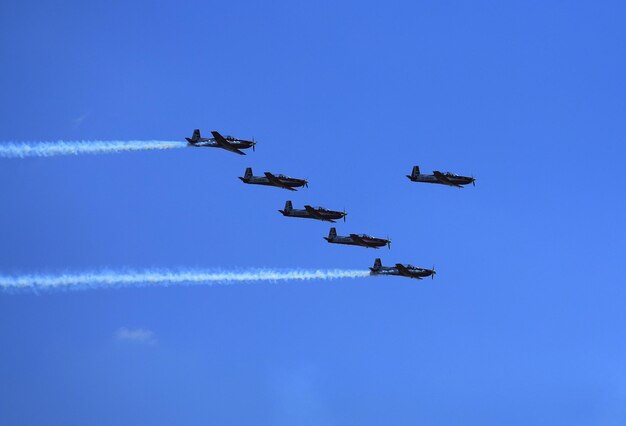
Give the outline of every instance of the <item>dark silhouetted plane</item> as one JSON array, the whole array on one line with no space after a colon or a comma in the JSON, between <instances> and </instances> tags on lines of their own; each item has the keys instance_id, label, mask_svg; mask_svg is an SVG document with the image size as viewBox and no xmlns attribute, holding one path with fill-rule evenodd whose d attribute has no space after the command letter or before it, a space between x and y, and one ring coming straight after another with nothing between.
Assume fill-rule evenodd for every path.
<instances>
[{"instance_id":1,"label":"dark silhouetted plane","mask_svg":"<svg viewBox=\"0 0 626 426\"><path fill-rule=\"evenodd\" d=\"M434 171L432 175L422 174L420 172L419 166L414 166L411 175L406 175L412 182L420 182L440 184L462 188L463 186L472 183L475 187L475 179L472 177L461 176L453 174L449 172L443 173L439 171Z\"/></svg>"},{"instance_id":2,"label":"dark silhouetted plane","mask_svg":"<svg viewBox=\"0 0 626 426\"><path fill-rule=\"evenodd\" d=\"M192 138L185 138L191 146L198 147L207 147L220 148L242 155L247 155L239 149L249 149L251 146L254 152L256 143L257 142L240 139L230 136L223 137L221 134L216 131L212 131L213 138L205 138L201 137L199 129L195 129Z\"/></svg>"},{"instance_id":3,"label":"dark silhouetted plane","mask_svg":"<svg viewBox=\"0 0 626 426\"><path fill-rule=\"evenodd\" d=\"M386 245L390 248L391 240L387 239L373 237L365 234L351 234L348 236L337 236L336 228L332 227L329 232L328 237L322 237L330 243L360 246L368 248L373 248L377 249Z\"/></svg>"},{"instance_id":4,"label":"dark silhouetted plane","mask_svg":"<svg viewBox=\"0 0 626 426\"><path fill-rule=\"evenodd\" d=\"M396 264L395 266L391 267L382 266L380 258L377 258L374 263L374 267L370 267L370 275L390 275L407 277L417 279L421 279L430 275L432 279L436 273L435 269L429 269L421 268L410 265Z\"/></svg>"},{"instance_id":5,"label":"dark silhouetted plane","mask_svg":"<svg viewBox=\"0 0 626 426\"><path fill-rule=\"evenodd\" d=\"M281 174L279 175L275 175L269 172L265 172L263 176L253 176L252 168L247 168L243 177L239 177L244 183L249 184L273 186L293 191L296 191L295 187L301 187L305 186L308 187L308 180L293 178Z\"/></svg>"},{"instance_id":6,"label":"dark silhouetted plane","mask_svg":"<svg viewBox=\"0 0 626 426\"><path fill-rule=\"evenodd\" d=\"M335 222L335 220L343 218L345 222L346 212L329 210L322 207L313 207L305 204L304 209L294 209L291 201L286 201L284 209L278 211L288 217L293 217L315 219L323 221Z\"/></svg>"}]
</instances>

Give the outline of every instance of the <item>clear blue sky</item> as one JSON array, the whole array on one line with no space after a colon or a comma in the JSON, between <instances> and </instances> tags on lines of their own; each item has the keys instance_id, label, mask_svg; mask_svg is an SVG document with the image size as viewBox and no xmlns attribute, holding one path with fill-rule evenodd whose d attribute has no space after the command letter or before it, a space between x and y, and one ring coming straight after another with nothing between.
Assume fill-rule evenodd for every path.
<instances>
[{"instance_id":1,"label":"clear blue sky","mask_svg":"<svg viewBox=\"0 0 626 426\"><path fill-rule=\"evenodd\" d=\"M263 425L462 425L623 425L626 421L626 320L624 192L626 85L624 2L561 1L383 2L59 2L10 0L0 3L0 140L154 139L183 140L195 127L258 139L257 152L244 157L210 149L0 161L0 273L76 271L105 268L190 267L235 269L248 267L367 268L378 254L385 263L405 262L439 269L434 282L379 277L348 281L9 294L0 294L0 425L259 424ZM328 224L284 218L277 211L289 197L297 207L307 203L348 210L348 222L337 225L340 233L365 232L393 238L391 251L327 245ZM296 193L244 185L238 180L246 166L309 178L311 187ZM476 175L478 185L464 189L412 184L404 177L416 163L426 171L443 170Z\"/></svg>"}]
</instances>

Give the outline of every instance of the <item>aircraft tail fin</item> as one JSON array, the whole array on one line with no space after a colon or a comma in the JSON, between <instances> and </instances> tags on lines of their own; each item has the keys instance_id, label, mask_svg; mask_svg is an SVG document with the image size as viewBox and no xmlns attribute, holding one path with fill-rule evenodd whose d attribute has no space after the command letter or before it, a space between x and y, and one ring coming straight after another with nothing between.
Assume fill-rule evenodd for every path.
<instances>
[{"instance_id":1,"label":"aircraft tail fin","mask_svg":"<svg viewBox=\"0 0 626 426\"><path fill-rule=\"evenodd\" d=\"M283 210L278 210L279 212L285 216L290 216L290 212L291 212L293 208L292 203L290 200L286 201L286 202Z\"/></svg>"},{"instance_id":2,"label":"aircraft tail fin","mask_svg":"<svg viewBox=\"0 0 626 426\"><path fill-rule=\"evenodd\" d=\"M417 165L413 167L412 172L410 176L411 179L413 179L420 175L420 169Z\"/></svg>"},{"instance_id":3,"label":"aircraft tail fin","mask_svg":"<svg viewBox=\"0 0 626 426\"><path fill-rule=\"evenodd\" d=\"M249 183L250 178L253 176L252 172L252 168L248 167L246 169L243 177L238 177L239 179L245 183Z\"/></svg>"},{"instance_id":4,"label":"aircraft tail fin","mask_svg":"<svg viewBox=\"0 0 626 426\"><path fill-rule=\"evenodd\" d=\"M194 144L197 143L200 139L201 138L200 131L199 129L195 129L191 138L186 138L186 139L190 144Z\"/></svg>"},{"instance_id":5,"label":"aircraft tail fin","mask_svg":"<svg viewBox=\"0 0 626 426\"><path fill-rule=\"evenodd\" d=\"M374 264L375 265L371 268L370 268L372 272L379 271L382 267L382 263L380 258L376 258Z\"/></svg>"},{"instance_id":6,"label":"aircraft tail fin","mask_svg":"<svg viewBox=\"0 0 626 426\"><path fill-rule=\"evenodd\" d=\"M337 236L336 228L332 227L329 232L328 236L327 237L323 237L325 240L332 243L335 239Z\"/></svg>"},{"instance_id":7,"label":"aircraft tail fin","mask_svg":"<svg viewBox=\"0 0 626 426\"><path fill-rule=\"evenodd\" d=\"M333 239L337 237L336 227L331 227L328 235L329 239Z\"/></svg>"}]
</instances>

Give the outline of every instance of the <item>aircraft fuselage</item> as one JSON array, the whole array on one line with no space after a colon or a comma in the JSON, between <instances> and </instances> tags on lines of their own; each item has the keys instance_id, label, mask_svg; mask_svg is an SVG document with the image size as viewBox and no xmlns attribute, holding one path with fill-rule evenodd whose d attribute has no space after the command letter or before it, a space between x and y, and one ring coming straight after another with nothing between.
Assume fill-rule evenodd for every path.
<instances>
[{"instance_id":1,"label":"aircraft fuselage","mask_svg":"<svg viewBox=\"0 0 626 426\"><path fill-rule=\"evenodd\" d=\"M361 241L354 239L350 236L336 236L334 237L323 237L327 242L335 244L351 245L377 249L386 245L390 242L384 239L369 237L361 237Z\"/></svg>"},{"instance_id":2,"label":"aircraft fuselage","mask_svg":"<svg viewBox=\"0 0 626 426\"><path fill-rule=\"evenodd\" d=\"M291 188L302 187L306 185L307 181L303 179L280 177L277 178L280 184L275 183L271 181L267 177L261 176L252 176L248 177L240 177L238 178L247 184L273 186L286 189Z\"/></svg>"},{"instance_id":3,"label":"aircraft fuselage","mask_svg":"<svg viewBox=\"0 0 626 426\"><path fill-rule=\"evenodd\" d=\"M195 147L224 148L216 142L214 138L204 138L196 142L192 142L191 139L187 138L189 145ZM253 141L249 141L229 138L226 140L234 147L238 149L247 149L251 147L255 144Z\"/></svg>"},{"instance_id":4,"label":"aircraft fuselage","mask_svg":"<svg viewBox=\"0 0 626 426\"><path fill-rule=\"evenodd\" d=\"M464 176L457 176L445 175L446 179L450 181L450 184L440 181L435 175L423 174L413 175L415 176L406 175L413 182L418 182L438 184L449 185L455 186L456 185L460 186L470 184L475 180L473 178Z\"/></svg>"},{"instance_id":5,"label":"aircraft fuselage","mask_svg":"<svg viewBox=\"0 0 626 426\"><path fill-rule=\"evenodd\" d=\"M285 216L290 217L304 218L313 219L324 221L334 222L335 220L343 218L346 214L344 212L328 210L316 210L317 214L318 215L314 215L305 209L292 209L286 210L279 210L279 212Z\"/></svg>"},{"instance_id":6,"label":"aircraft fuselage","mask_svg":"<svg viewBox=\"0 0 626 426\"><path fill-rule=\"evenodd\" d=\"M406 267L407 271L406 273L401 272L398 267L388 267L382 266L378 268L370 268L370 274L373 275L400 276L417 279L422 279L433 275L434 271L429 269L413 267L411 266Z\"/></svg>"}]
</instances>

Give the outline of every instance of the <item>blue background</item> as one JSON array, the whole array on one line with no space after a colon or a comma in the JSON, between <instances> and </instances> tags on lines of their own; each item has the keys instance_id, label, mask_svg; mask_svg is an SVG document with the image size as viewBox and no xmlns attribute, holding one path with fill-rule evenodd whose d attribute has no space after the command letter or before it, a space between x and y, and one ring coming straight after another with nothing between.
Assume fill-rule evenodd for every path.
<instances>
[{"instance_id":1,"label":"blue background","mask_svg":"<svg viewBox=\"0 0 626 426\"><path fill-rule=\"evenodd\" d=\"M0 425L208 424L372 424L622 425L626 422L625 245L623 176L626 104L624 2L561 1L383 2L83 2L5 1L0 4L0 140L181 139L197 127L258 140L257 151L243 158L221 150L191 149L90 156L0 160L0 270L1 274L95 270L103 268L367 268L378 255L386 265L400 262L438 268L437 279L420 281L384 277L322 282L96 290L73 292L0 294ZM327 245L328 224L285 218L276 212L287 199L349 211L348 222L338 224L338 233L363 232L392 238L391 251ZM244 185L237 179L247 166L310 179L310 187L296 193ZM416 163L426 172L444 170L477 176L477 186L462 189L411 183L405 177ZM158 341L152 344L120 340L115 333L122 327L150 330Z\"/></svg>"}]
</instances>

